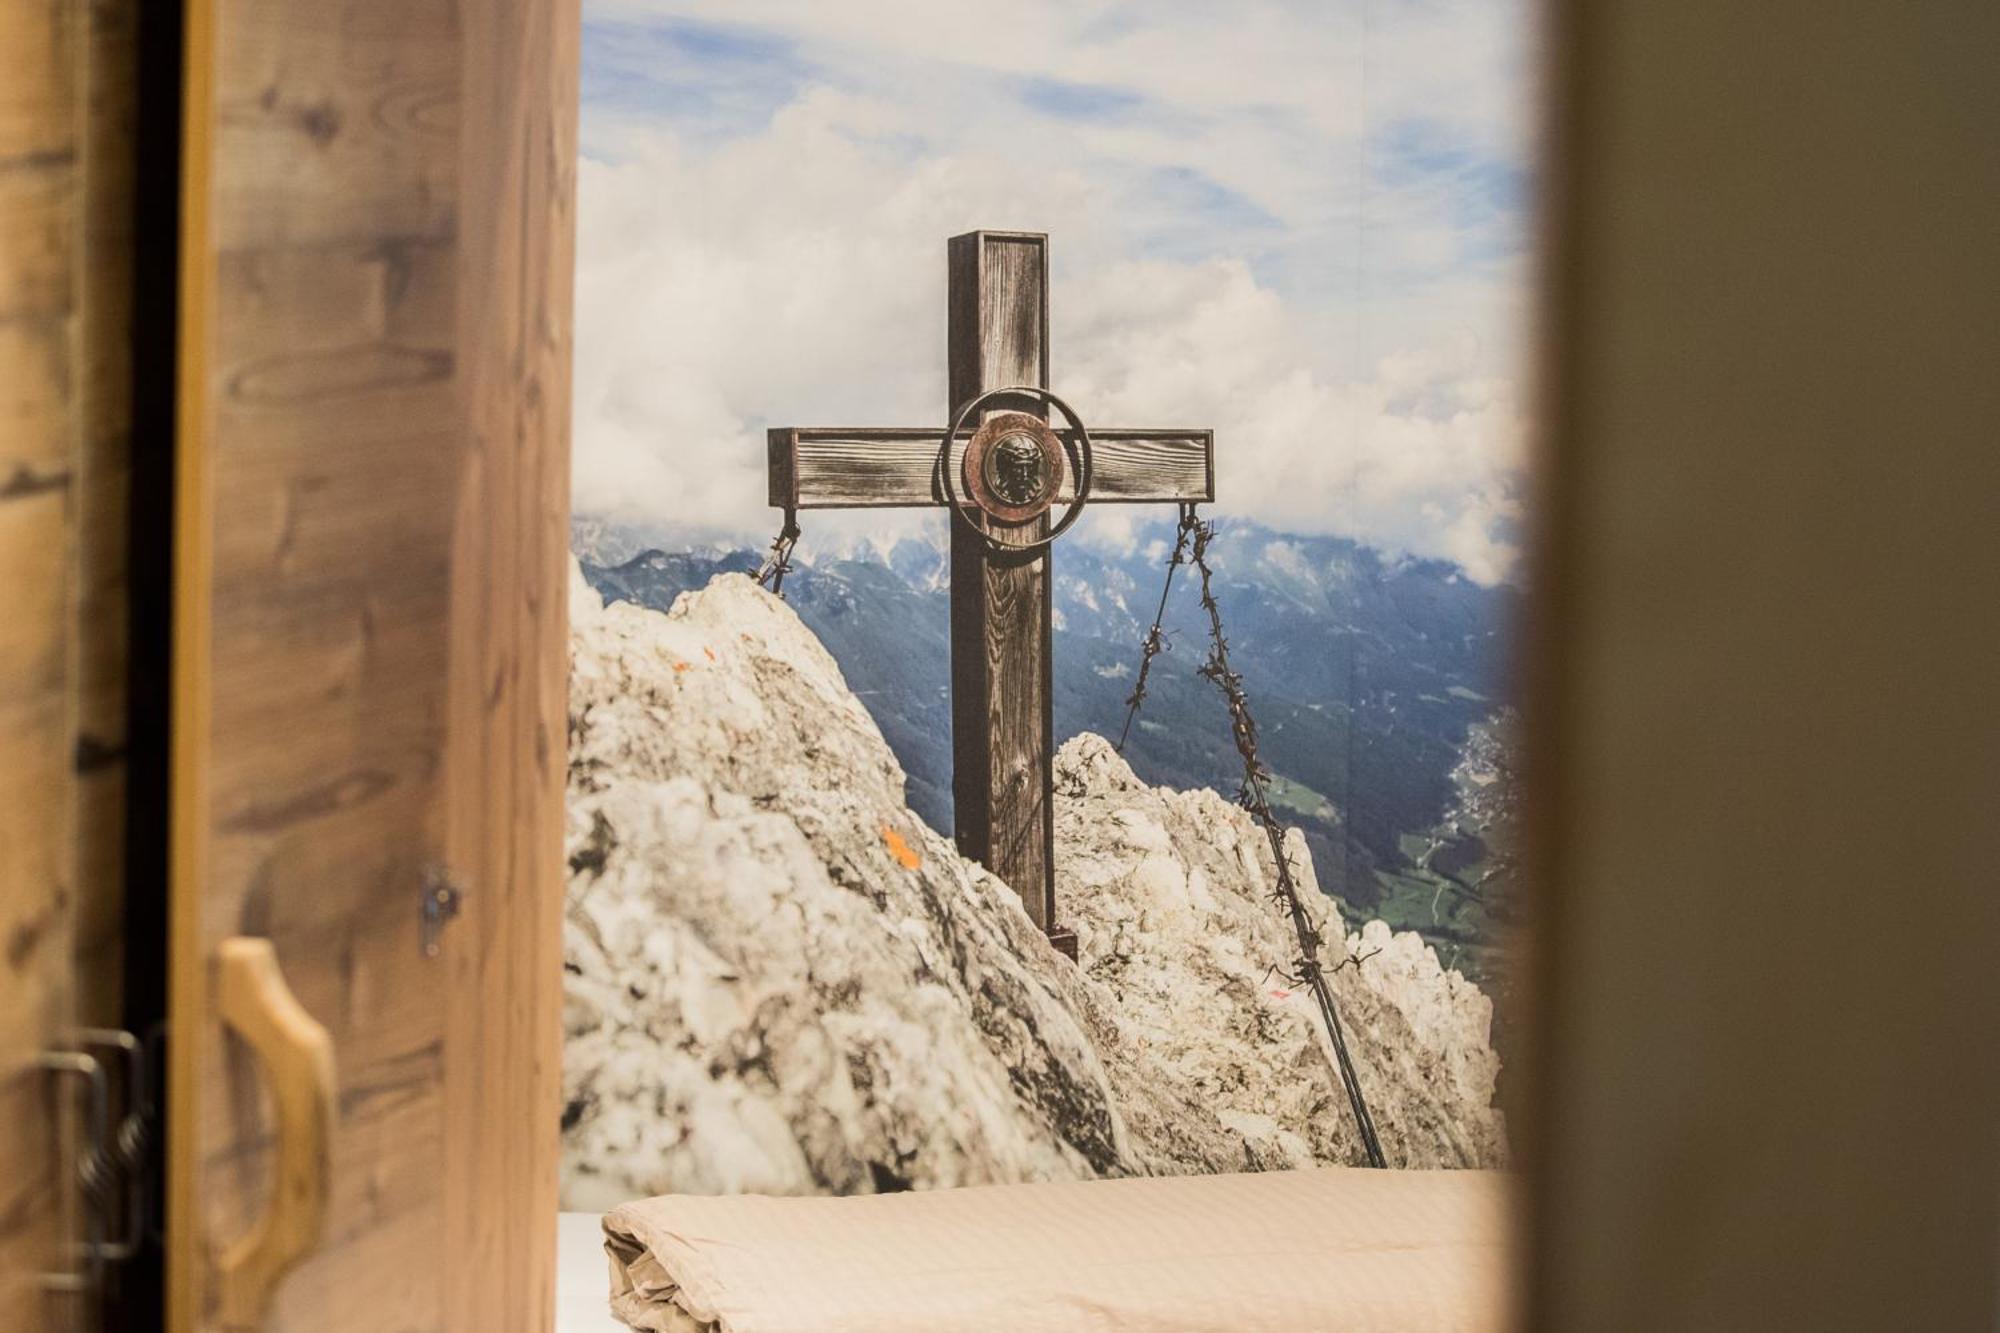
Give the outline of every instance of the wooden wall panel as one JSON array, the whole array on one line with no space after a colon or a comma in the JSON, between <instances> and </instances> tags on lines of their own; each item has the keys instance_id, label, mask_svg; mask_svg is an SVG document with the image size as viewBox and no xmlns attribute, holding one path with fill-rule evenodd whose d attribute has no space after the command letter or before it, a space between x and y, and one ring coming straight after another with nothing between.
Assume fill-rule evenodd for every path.
<instances>
[{"instance_id":1,"label":"wooden wall panel","mask_svg":"<svg viewBox=\"0 0 2000 1333\"><path fill-rule=\"evenodd\" d=\"M76 323L81 250L83 25L79 8L53 0L0 2L0 46L9 67L0 86L0 571L0 851L0 1329L52 1328L70 1311L65 1299L45 1297L38 1275L74 1267L64 1248L76 1226L57 1100L35 1059L65 1041L74 1022L73 964L76 873L74 846L75 635L73 570L81 384Z\"/></svg>"},{"instance_id":2,"label":"wooden wall panel","mask_svg":"<svg viewBox=\"0 0 2000 1333\"><path fill-rule=\"evenodd\" d=\"M320 1247L280 1284L265 1327L275 1330L542 1329L551 1306L558 1106L570 253L576 53L574 2L354 0L339 5L212 0L192 28L182 436L184 503L180 567L175 980L177 1111L186 1156L175 1161L171 1313L177 1331L214 1327L212 1249L241 1233L265 1206L272 1136L254 1063L213 1024L207 960L223 937L267 936L295 995L333 1037L339 1081L329 1219ZM422 949L421 900L447 882L463 897L434 957Z\"/></svg>"},{"instance_id":3,"label":"wooden wall panel","mask_svg":"<svg viewBox=\"0 0 2000 1333\"><path fill-rule=\"evenodd\" d=\"M38 1051L72 1046L79 1025L122 1025L127 478L130 412L133 0L84 5L7 0L0 4L0 44L7 66L0 90L0 571L0 927L0 1240L0 1328L53 1327L95 1318L95 1300L72 1295L44 1298L35 1274L78 1268L55 1242L80 1235L81 1219L70 1185L77 1087L24 1070L22 1062Z\"/></svg>"}]
</instances>

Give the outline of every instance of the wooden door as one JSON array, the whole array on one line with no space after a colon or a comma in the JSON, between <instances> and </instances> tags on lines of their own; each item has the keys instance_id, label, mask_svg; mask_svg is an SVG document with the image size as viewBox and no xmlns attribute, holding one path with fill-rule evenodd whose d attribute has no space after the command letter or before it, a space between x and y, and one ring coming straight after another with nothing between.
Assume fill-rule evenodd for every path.
<instances>
[{"instance_id":1,"label":"wooden door","mask_svg":"<svg viewBox=\"0 0 2000 1333\"><path fill-rule=\"evenodd\" d=\"M570 251L576 85L576 0L196 0L187 23L175 579L168 1326L177 1332L244 1327L321 1332L545 1329L552 1301L558 1100Z\"/></svg>"}]
</instances>

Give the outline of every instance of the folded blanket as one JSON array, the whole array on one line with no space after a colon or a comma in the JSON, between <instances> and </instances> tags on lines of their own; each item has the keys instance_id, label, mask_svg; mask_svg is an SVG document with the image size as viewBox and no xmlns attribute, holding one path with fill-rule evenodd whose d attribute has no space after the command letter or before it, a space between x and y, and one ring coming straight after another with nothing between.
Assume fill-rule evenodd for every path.
<instances>
[{"instance_id":1,"label":"folded blanket","mask_svg":"<svg viewBox=\"0 0 2000 1333\"><path fill-rule=\"evenodd\" d=\"M623 1205L604 1218L616 1316L633 1327L663 1333L1054 1333L1072 1329L1194 1333L1499 1329L1507 1325L1506 1182L1498 1173L1329 1170L998 1186L844 1198L662 1197Z\"/></svg>"}]
</instances>

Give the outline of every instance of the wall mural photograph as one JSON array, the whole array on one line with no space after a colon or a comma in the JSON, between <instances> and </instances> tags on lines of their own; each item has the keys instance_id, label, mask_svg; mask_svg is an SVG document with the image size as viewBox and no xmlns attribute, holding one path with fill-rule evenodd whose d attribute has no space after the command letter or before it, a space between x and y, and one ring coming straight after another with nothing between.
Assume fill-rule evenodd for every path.
<instances>
[{"instance_id":1,"label":"wall mural photograph","mask_svg":"<svg viewBox=\"0 0 2000 1333\"><path fill-rule=\"evenodd\" d=\"M1532 16L1517 3L1220 7L1028 4L999 25L958 7L589 2L584 7L576 329L563 1206L594 1211L657 1194L863 1194L988 1184L1362 1165L1491 1169L1509 1160L1497 1098L1524 895L1516 869L1514 623L1522 595Z\"/></svg>"}]
</instances>

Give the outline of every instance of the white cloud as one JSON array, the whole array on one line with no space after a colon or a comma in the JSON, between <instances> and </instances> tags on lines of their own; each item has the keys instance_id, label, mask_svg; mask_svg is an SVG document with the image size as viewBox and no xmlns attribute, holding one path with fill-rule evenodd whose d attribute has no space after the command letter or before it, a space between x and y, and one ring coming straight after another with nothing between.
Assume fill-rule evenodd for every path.
<instances>
[{"instance_id":1,"label":"white cloud","mask_svg":"<svg viewBox=\"0 0 2000 1333\"><path fill-rule=\"evenodd\" d=\"M1210 424L1218 431L1219 507L1292 531L1345 533L1393 550L1457 560L1482 581L1507 573L1520 487L1518 255L1501 244L1520 219L1466 223L1464 203L1438 174L1375 167L1366 132L1389 116L1425 121L1453 153L1518 155L1525 89L1501 65L1517 59L1519 10L1507 5L1398 5L1394 23L1351 9L1314 24L1276 8L1175 10L1175 23L1133 22L1124 6L1033 3L1011 8L1003 45L982 44L981 8L893 2L837 6L590 0L591 18L672 13L782 29L808 53L811 72L756 132L699 141L641 109L585 106L587 157L580 171L575 501L580 510L746 537L766 532L762 429L767 424L938 424L943 418L944 237L980 226L1051 232L1054 385L1095 424ZM1147 97L1147 114L1066 119L981 109L981 83L1023 69ZM1200 223L1160 180L1167 168L1187 173L1254 220ZM841 524L814 514L813 530L890 532L918 521L875 514ZM1095 523L1097 540L1129 540L1131 514Z\"/></svg>"}]
</instances>

